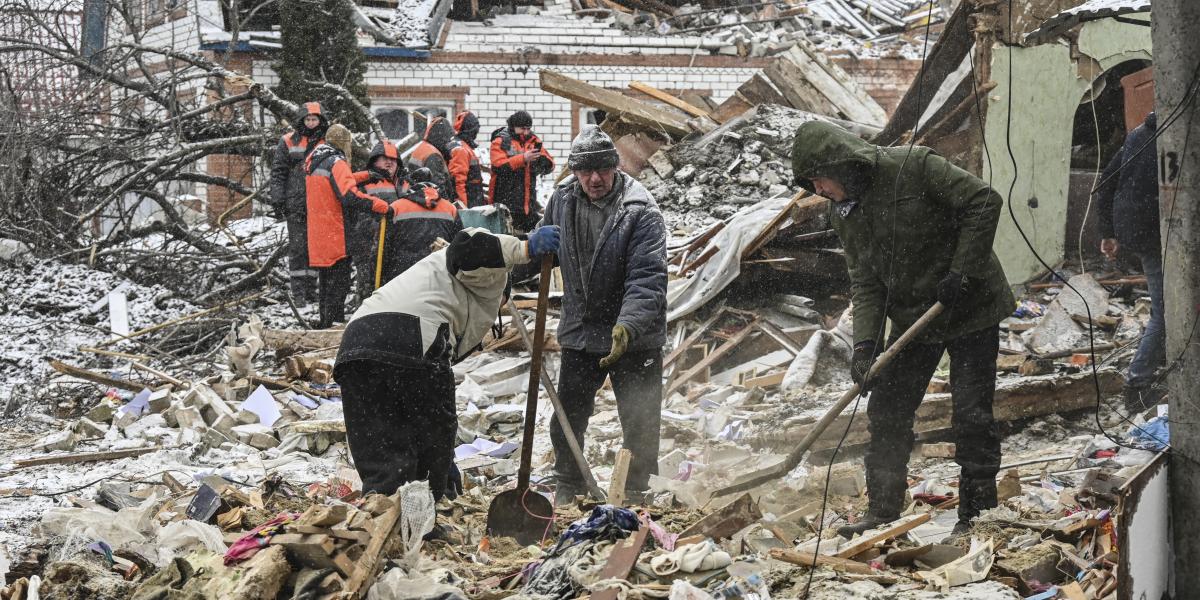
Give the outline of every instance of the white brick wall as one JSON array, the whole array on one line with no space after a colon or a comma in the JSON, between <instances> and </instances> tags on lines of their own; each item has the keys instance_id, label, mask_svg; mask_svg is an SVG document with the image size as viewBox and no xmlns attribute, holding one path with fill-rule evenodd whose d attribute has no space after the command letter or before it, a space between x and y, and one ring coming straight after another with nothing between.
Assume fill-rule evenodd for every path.
<instances>
[{"instance_id":1,"label":"white brick wall","mask_svg":"<svg viewBox=\"0 0 1200 600\"><path fill-rule=\"evenodd\" d=\"M481 122L480 147L481 160L487 165L487 135L496 128L502 127L510 114L518 110L526 110L534 116L534 129L559 164L566 160L573 134L572 104L569 100L541 91L538 82L540 65L531 65L524 74L520 70L524 65L375 62L368 65L367 85L410 85L416 87L443 87L454 86L467 88L466 107L476 113ZM720 103L758 70L753 68L651 67L613 66L556 66L552 69L571 77L612 89L624 89L633 81L641 81L661 88L710 90L714 100ZM272 82L265 60L255 65L255 79ZM545 177L542 182L541 196L548 195L553 178Z\"/></svg>"}]
</instances>

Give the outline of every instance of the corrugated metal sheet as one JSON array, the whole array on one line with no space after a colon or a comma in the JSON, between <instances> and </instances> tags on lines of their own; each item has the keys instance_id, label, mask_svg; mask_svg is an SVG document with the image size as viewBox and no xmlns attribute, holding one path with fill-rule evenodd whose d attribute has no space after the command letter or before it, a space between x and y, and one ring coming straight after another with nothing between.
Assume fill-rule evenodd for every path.
<instances>
[{"instance_id":1,"label":"corrugated metal sheet","mask_svg":"<svg viewBox=\"0 0 1200 600\"><path fill-rule=\"evenodd\" d=\"M1067 30L1082 22L1132 13L1148 12L1152 9L1150 0L1089 0L1081 4L1061 12L1047 20L1037 29L1027 35L1025 40L1029 43L1044 43L1057 37Z\"/></svg>"}]
</instances>

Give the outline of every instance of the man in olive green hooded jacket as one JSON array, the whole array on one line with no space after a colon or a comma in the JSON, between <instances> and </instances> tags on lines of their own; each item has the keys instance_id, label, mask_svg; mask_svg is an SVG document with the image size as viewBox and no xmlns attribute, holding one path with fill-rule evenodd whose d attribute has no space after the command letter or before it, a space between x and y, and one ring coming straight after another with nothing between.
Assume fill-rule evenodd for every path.
<instances>
[{"instance_id":1,"label":"man in olive green hooded jacket","mask_svg":"<svg viewBox=\"0 0 1200 600\"><path fill-rule=\"evenodd\" d=\"M800 186L832 200L830 219L844 246L851 281L854 339L852 377L872 392L867 409L871 437L865 460L869 499L868 513L857 523L838 529L846 538L899 517L907 484L907 462L914 441L913 418L944 351L949 353L956 459L961 468L958 533L966 530L981 510L996 506L995 478L1000 464L1000 441L992 411L999 338L998 323L1014 311L1014 298L992 247L1003 200L988 184L924 147L877 147L839 127L825 122L807 122L798 129L793 145L793 171ZM938 300L946 306L945 312L871 381L862 381L884 344L886 319L891 319L890 344Z\"/></svg>"}]
</instances>

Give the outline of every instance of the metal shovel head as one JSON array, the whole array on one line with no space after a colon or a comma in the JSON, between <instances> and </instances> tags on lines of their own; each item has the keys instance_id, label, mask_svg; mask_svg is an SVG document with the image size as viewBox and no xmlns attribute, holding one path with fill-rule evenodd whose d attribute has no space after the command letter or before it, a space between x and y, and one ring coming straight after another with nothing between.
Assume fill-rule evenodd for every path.
<instances>
[{"instance_id":1,"label":"metal shovel head","mask_svg":"<svg viewBox=\"0 0 1200 600\"><path fill-rule=\"evenodd\" d=\"M552 502L542 495L526 488L504 491L494 497L489 507L486 526L490 536L512 537L523 546L540 543L544 535L553 532L553 524L554 512ZM549 533L546 527L551 524Z\"/></svg>"}]
</instances>

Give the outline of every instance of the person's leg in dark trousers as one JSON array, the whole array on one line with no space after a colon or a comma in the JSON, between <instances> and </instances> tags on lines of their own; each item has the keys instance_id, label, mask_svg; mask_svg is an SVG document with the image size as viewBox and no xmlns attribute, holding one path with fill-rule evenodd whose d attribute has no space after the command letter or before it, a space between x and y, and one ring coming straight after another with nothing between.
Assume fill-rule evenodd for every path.
<instances>
[{"instance_id":1,"label":"person's leg in dark trousers","mask_svg":"<svg viewBox=\"0 0 1200 600\"><path fill-rule=\"evenodd\" d=\"M623 434L623 447L633 454L625 489L641 493L649 488L649 477L657 472L660 432L662 395L662 351L656 348L652 350L626 353L609 370L617 405L618 414Z\"/></svg>"},{"instance_id":2,"label":"person's leg in dark trousers","mask_svg":"<svg viewBox=\"0 0 1200 600\"><path fill-rule=\"evenodd\" d=\"M605 355L587 353L579 350L563 349L561 354L560 379L557 390L559 398L580 447L584 448L584 436L590 417L594 411L595 395L604 381L607 372L599 367L599 361ZM554 474L558 487L564 490L564 499L583 489L583 477L576 464L565 434L555 416L550 422L550 434L555 456Z\"/></svg>"},{"instance_id":3,"label":"person's leg in dark trousers","mask_svg":"<svg viewBox=\"0 0 1200 600\"><path fill-rule=\"evenodd\" d=\"M924 397L929 382L943 352L942 344L910 344L902 350L880 375L870 394L867 410L870 439L864 460L869 498L869 516L892 520L899 517L907 484L907 466L915 437L913 430L915 413Z\"/></svg>"},{"instance_id":4,"label":"person's leg in dark trousers","mask_svg":"<svg viewBox=\"0 0 1200 600\"><path fill-rule=\"evenodd\" d=\"M415 370L404 370L392 365L366 360L337 365L336 379L341 388L346 432L355 468L362 480L364 493L392 494L402 484L419 478L419 446L417 436L420 426L413 416L413 399L418 407L424 399L416 395L403 396L396 393L420 387L421 373Z\"/></svg>"},{"instance_id":5,"label":"person's leg in dark trousers","mask_svg":"<svg viewBox=\"0 0 1200 600\"><path fill-rule=\"evenodd\" d=\"M418 427L416 438L419 459L418 468L419 478L428 480L434 499L438 500L444 495L447 484L447 477L453 460L455 440L458 426L455 404L455 389L453 372L448 364L430 369L421 379L429 384L423 397L408 395L416 405L411 412Z\"/></svg>"},{"instance_id":6,"label":"person's leg in dark trousers","mask_svg":"<svg viewBox=\"0 0 1200 600\"><path fill-rule=\"evenodd\" d=\"M1148 253L1138 253L1146 279L1151 301L1151 314L1134 358L1130 365L1126 376L1127 394L1127 407L1131 412L1144 410L1158 399L1157 395L1151 396L1148 388L1154 383L1157 368L1164 364L1166 358L1164 304L1163 292L1164 282L1162 259L1158 251Z\"/></svg>"},{"instance_id":7,"label":"person's leg in dark trousers","mask_svg":"<svg viewBox=\"0 0 1200 600\"><path fill-rule=\"evenodd\" d=\"M329 328L336 322L344 322L346 297L350 290L351 280L351 259L343 258L331 266L319 270L319 308L320 320L317 328Z\"/></svg>"},{"instance_id":8,"label":"person's leg in dark trousers","mask_svg":"<svg viewBox=\"0 0 1200 600\"><path fill-rule=\"evenodd\" d=\"M306 215L299 211L289 211L286 220L288 235L288 246L289 280L292 297L297 304L303 306L316 299L317 279L317 272L309 266L309 261L307 245L307 234Z\"/></svg>"},{"instance_id":9,"label":"person's leg in dark trousers","mask_svg":"<svg viewBox=\"0 0 1200 600\"><path fill-rule=\"evenodd\" d=\"M958 510L960 522L964 526L982 510L995 507L997 503L995 478L999 469L1001 456L1000 439L993 413L993 404L996 382L996 365L999 346L999 326L992 326L947 341L946 345L950 358L950 386L953 406L952 425L956 445L955 458L961 469L959 486L960 502Z\"/></svg>"}]
</instances>

